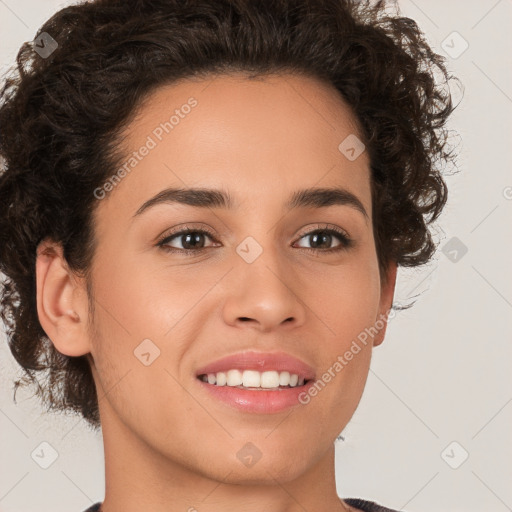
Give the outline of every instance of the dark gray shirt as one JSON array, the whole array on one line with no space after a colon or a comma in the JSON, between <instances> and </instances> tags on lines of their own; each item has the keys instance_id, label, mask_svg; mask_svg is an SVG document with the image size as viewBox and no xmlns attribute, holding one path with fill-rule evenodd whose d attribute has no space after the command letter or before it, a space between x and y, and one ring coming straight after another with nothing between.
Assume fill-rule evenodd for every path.
<instances>
[{"instance_id":1,"label":"dark gray shirt","mask_svg":"<svg viewBox=\"0 0 512 512\"><path fill-rule=\"evenodd\" d=\"M360 499L350 498L352 499L346 499L344 500L347 504L360 510L363 512L399 512L393 509L387 508L376 503ZM86 510L83 512L98 512L101 502L97 502Z\"/></svg>"}]
</instances>

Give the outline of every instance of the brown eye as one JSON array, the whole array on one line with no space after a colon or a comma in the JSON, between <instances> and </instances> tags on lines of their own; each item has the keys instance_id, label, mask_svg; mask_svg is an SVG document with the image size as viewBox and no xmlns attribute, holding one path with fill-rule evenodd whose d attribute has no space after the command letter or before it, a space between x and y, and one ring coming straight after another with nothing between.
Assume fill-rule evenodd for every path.
<instances>
[{"instance_id":1,"label":"brown eye","mask_svg":"<svg viewBox=\"0 0 512 512\"><path fill-rule=\"evenodd\" d=\"M208 248L205 244L205 239L209 238L213 240L213 236L207 231L199 229L186 229L167 236L159 241L157 245L166 251L171 252L192 253L196 253L204 250ZM169 245L172 241L176 240L181 247L174 247Z\"/></svg>"},{"instance_id":2,"label":"brown eye","mask_svg":"<svg viewBox=\"0 0 512 512\"><path fill-rule=\"evenodd\" d=\"M340 251L352 247L354 242L345 232L336 228L326 228L324 229L317 229L302 235L300 239L306 239L311 246L312 247L300 247L309 251L322 252L326 253ZM331 245L337 241L339 242L334 246Z\"/></svg>"}]
</instances>

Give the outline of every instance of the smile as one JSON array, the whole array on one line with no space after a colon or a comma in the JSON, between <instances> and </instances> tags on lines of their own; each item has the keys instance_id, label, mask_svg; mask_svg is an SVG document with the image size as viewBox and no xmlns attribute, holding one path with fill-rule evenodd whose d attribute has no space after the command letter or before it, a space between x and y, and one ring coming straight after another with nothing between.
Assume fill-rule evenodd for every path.
<instances>
[{"instance_id":1,"label":"smile","mask_svg":"<svg viewBox=\"0 0 512 512\"><path fill-rule=\"evenodd\" d=\"M223 386L236 387L240 389L267 390L273 390L288 389L304 385L307 381L304 376L286 371L279 371L273 370L261 372L254 370L245 370L231 369L227 371L222 372L203 374L198 377L203 381L216 386Z\"/></svg>"}]
</instances>

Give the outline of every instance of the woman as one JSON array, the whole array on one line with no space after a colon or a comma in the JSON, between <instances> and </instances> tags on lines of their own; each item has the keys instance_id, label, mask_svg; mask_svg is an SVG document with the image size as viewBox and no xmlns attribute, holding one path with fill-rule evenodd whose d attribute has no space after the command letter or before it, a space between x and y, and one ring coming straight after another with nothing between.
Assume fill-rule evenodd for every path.
<instances>
[{"instance_id":1,"label":"woman","mask_svg":"<svg viewBox=\"0 0 512 512\"><path fill-rule=\"evenodd\" d=\"M139 1L99 0L63 8L44 24L33 43L22 46L17 67L3 85L0 113L0 150L6 164L0 179L0 226L4 241L0 250L0 269L5 275L1 315L7 326L11 351L25 371L27 384L46 368L52 378L38 392L47 409L75 411L104 435L106 494L87 512L197 510L203 511L392 510L363 499L341 499L336 492L333 442L351 418L364 390L373 347L382 343L393 298L397 267L422 265L436 250L428 228L446 204L447 190L437 165L450 158L444 125L453 108L444 80L449 79L441 57L432 52L413 20L387 14L382 2L372 5L347 0L252 2L239 0Z\"/></svg>"}]
</instances>

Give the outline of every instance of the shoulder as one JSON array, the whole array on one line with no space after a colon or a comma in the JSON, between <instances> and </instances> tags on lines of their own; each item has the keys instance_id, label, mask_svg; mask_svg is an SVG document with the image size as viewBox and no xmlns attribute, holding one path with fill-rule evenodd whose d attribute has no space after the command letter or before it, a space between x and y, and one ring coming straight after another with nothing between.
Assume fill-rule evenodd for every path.
<instances>
[{"instance_id":1,"label":"shoulder","mask_svg":"<svg viewBox=\"0 0 512 512\"><path fill-rule=\"evenodd\" d=\"M354 507L363 512L399 512L394 509L387 508L374 502L371 502L366 500L355 498L350 498L343 501L352 507Z\"/></svg>"},{"instance_id":2,"label":"shoulder","mask_svg":"<svg viewBox=\"0 0 512 512\"><path fill-rule=\"evenodd\" d=\"M399 512L397 511L380 505L374 502L367 501L362 499L351 498L344 500L347 504L360 510L363 512ZM83 512L98 512L101 506L101 502L97 502Z\"/></svg>"},{"instance_id":3,"label":"shoulder","mask_svg":"<svg viewBox=\"0 0 512 512\"><path fill-rule=\"evenodd\" d=\"M84 512L98 512L102 503L101 502L97 502L88 508L89 509L84 510Z\"/></svg>"}]
</instances>

